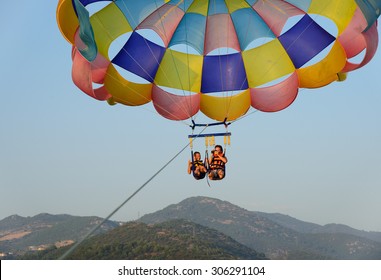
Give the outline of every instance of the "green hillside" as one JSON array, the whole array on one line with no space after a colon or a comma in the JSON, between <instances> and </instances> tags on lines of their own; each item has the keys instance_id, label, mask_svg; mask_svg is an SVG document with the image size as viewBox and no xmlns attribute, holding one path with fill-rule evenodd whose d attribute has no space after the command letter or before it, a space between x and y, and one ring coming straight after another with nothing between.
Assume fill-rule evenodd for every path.
<instances>
[{"instance_id":1,"label":"green hillside","mask_svg":"<svg viewBox=\"0 0 381 280\"><path fill-rule=\"evenodd\" d=\"M300 221L284 215L274 214L268 214L246 210L228 202L206 197L193 197L184 200L177 204L169 206L157 212L143 216L140 221L149 224L161 223L173 219L185 219L204 226L215 229L227 235L248 247L260 252L264 252L268 258L273 259L375 259L381 260L381 243L371 239L375 232L367 238L365 233L354 230L328 231L326 227Z\"/></svg>"},{"instance_id":2,"label":"green hillside","mask_svg":"<svg viewBox=\"0 0 381 280\"><path fill-rule=\"evenodd\" d=\"M52 215L44 213L31 217L22 217L15 215L6 218L0 221L0 252L12 252L15 254L22 254L22 253L30 250L30 247L41 247L45 248L50 246L54 246L55 243L61 241L73 242L81 238L88 232L98 224L102 222L103 219L98 217L80 217L68 215ZM116 222L108 221L98 230L97 234L102 233L120 225Z\"/></svg>"},{"instance_id":3,"label":"green hillside","mask_svg":"<svg viewBox=\"0 0 381 280\"><path fill-rule=\"evenodd\" d=\"M141 223L130 222L125 225L112 230L107 233L93 237L89 239L77 248L67 259L106 260L151 260L174 260L197 259L201 260L206 259L220 260L243 259L265 259L265 256L235 241L231 238L215 230L204 227L188 221L180 220L171 221L154 225L148 225ZM62 248L59 250L49 250L43 253L35 254L29 254L23 258L32 259L58 259L68 248Z\"/></svg>"}]
</instances>

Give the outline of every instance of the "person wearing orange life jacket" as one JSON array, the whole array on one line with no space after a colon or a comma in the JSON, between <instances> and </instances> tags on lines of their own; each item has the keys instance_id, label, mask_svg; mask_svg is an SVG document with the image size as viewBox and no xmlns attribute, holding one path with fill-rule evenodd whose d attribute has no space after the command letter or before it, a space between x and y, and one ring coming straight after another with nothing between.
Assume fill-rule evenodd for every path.
<instances>
[{"instance_id":1,"label":"person wearing orange life jacket","mask_svg":"<svg viewBox=\"0 0 381 280\"><path fill-rule=\"evenodd\" d=\"M222 146L220 145L216 145L214 150L212 152L209 161L209 179L214 180L220 180L224 178L225 174L225 165L228 161L223 152Z\"/></svg>"},{"instance_id":2,"label":"person wearing orange life jacket","mask_svg":"<svg viewBox=\"0 0 381 280\"><path fill-rule=\"evenodd\" d=\"M206 168L203 161L201 160L201 156L199 152L197 152L197 151L193 153L193 161L189 160L188 161L188 174L191 174L193 170L193 175L196 180L203 179L205 176L207 172Z\"/></svg>"}]
</instances>

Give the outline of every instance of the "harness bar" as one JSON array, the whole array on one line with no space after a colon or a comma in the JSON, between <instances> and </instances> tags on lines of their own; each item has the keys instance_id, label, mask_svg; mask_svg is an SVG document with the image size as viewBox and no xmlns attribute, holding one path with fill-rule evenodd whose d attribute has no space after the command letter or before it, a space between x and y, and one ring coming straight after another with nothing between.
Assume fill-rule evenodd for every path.
<instances>
[{"instance_id":1,"label":"harness bar","mask_svg":"<svg viewBox=\"0 0 381 280\"><path fill-rule=\"evenodd\" d=\"M231 133L229 132L225 132L227 133L218 133L202 134L195 135L191 134L193 135L188 135L188 138L196 138L217 136L231 136Z\"/></svg>"},{"instance_id":2,"label":"harness bar","mask_svg":"<svg viewBox=\"0 0 381 280\"><path fill-rule=\"evenodd\" d=\"M192 125L188 125L193 129L196 127L207 127L211 126L224 125L226 127L227 127L232 123L230 122L226 123L227 119L226 117L225 120L223 122L219 122L204 124L196 124L194 120L192 120Z\"/></svg>"}]
</instances>

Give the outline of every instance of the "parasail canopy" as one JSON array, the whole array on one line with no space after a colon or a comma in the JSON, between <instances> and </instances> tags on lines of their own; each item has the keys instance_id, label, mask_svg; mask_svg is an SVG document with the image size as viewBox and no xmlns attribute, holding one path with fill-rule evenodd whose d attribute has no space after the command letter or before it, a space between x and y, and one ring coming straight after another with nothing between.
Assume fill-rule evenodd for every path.
<instances>
[{"instance_id":1,"label":"parasail canopy","mask_svg":"<svg viewBox=\"0 0 381 280\"><path fill-rule=\"evenodd\" d=\"M212 119L220 121L234 120L244 115L252 107L263 112L276 112L289 106L296 98L300 88L319 88L342 78L344 73L355 70L369 62L375 54L378 45L377 20L380 13L381 0L170 0L124 0L108 1L86 0L59 0L57 11L57 21L62 34L72 46L72 77L74 82L82 91L96 99L132 106L137 106L152 102L158 113L167 119L182 120L192 118L200 112Z\"/></svg>"}]
</instances>

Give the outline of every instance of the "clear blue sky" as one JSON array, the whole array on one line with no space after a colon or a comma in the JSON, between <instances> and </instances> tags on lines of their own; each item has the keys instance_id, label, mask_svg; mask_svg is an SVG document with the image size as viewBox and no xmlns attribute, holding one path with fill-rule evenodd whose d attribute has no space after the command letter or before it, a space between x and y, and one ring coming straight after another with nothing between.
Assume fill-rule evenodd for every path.
<instances>
[{"instance_id":1,"label":"clear blue sky","mask_svg":"<svg viewBox=\"0 0 381 280\"><path fill-rule=\"evenodd\" d=\"M118 105L113 107L88 97L75 87L71 80L71 47L62 37L57 26L55 16L57 1L5 1L0 11L0 60L2 64L0 71L1 90L0 117L0 219L13 214L31 216L41 213L106 216L184 146L187 144L190 129L181 123L168 121L158 116L151 105L135 108ZM302 90L294 104L286 110L274 114L255 113L231 126L232 144L227 155L229 159L227 178L209 188L205 182L196 181L186 173L189 149L179 157L128 204L111 219L126 221L160 209L192 196L209 196L229 201L249 210L284 213L299 219L320 224L341 223L360 229L381 231L381 100L380 69L381 55L379 50L372 62L363 68L350 74L347 81L315 90ZM196 149L204 151L204 142L198 142Z\"/></svg>"}]
</instances>

